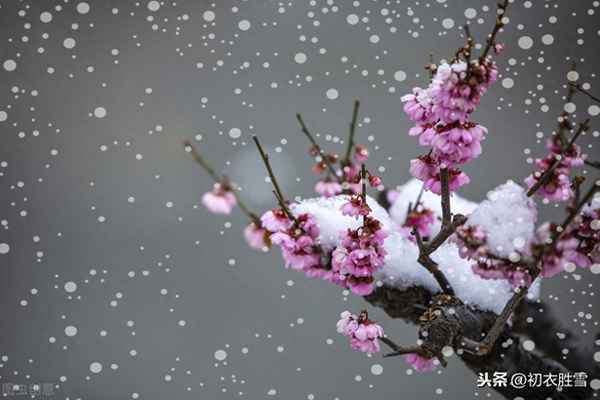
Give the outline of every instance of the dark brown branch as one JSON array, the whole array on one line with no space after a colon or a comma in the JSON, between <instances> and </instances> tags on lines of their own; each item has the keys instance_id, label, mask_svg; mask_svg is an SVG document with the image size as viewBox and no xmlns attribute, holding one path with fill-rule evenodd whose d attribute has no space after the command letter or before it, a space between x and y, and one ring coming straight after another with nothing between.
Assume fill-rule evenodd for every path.
<instances>
[{"instance_id":1,"label":"dark brown branch","mask_svg":"<svg viewBox=\"0 0 600 400\"><path fill-rule=\"evenodd\" d=\"M454 295L454 291L447 279L445 275L439 268L438 264L430 258L427 253L427 249L423 243L421 236L417 228L415 227L412 232L416 239L419 250L418 262L424 267L431 273L438 283L440 287L443 292L449 295Z\"/></svg>"},{"instance_id":2,"label":"dark brown branch","mask_svg":"<svg viewBox=\"0 0 600 400\"><path fill-rule=\"evenodd\" d=\"M588 91L582 88L581 85L573 83L570 84L570 85L575 88L575 89L589 98L594 101L598 103L600 103L600 98L594 95Z\"/></svg>"},{"instance_id":3,"label":"dark brown branch","mask_svg":"<svg viewBox=\"0 0 600 400\"><path fill-rule=\"evenodd\" d=\"M450 224L451 219L450 202L449 176L448 168L443 168L440 170L441 190L441 196L442 218L442 226L446 226Z\"/></svg>"},{"instance_id":4,"label":"dark brown branch","mask_svg":"<svg viewBox=\"0 0 600 400\"><path fill-rule=\"evenodd\" d=\"M391 353L387 353L382 357L389 357L401 355L405 354L414 353L422 354L423 352L419 345L407 346L402 346L398 345L390 339L386 337L383 337L379 339L393 351Z\"/></svg>"},{"instance_id":5,"label":"dark brown branch","mask_svg":"<svg viewBox=\"0 0 600 400\"><path fill-rule=\"evenodd\" d=\"M189 152L196 163L201 166L216 183L221 183L224 177L219 176L212 167L202 156L188 140L184 141L184 146L187 150L189 147Z\"/></svg>"},{"instance_id":6,"label":"dark brown branch","mask_svg":"<svg viewBox=\"0 0 600 400\"><path fill-rule=\"evenodd\" d=\"M597 161L585 160L585 164L593 168L600 169L600 161Z\"/></svg>"},{"instance_id":7,"label":"dark brown branch","mask_svg":"<svg viewBox=\"0 0 600 400\"><path fill-rule=\"evenodd\" d=\"M534 185L528 190L526 195L529 197L533 196L542 186L546 184L551 177L556 168L560 165L561 161L559 158L555 158L551 166L546 169L541 175Z\"/></svg>"},{"instance_id":8,"label":"dark brown branch","mask_svg":"<svg viewBox=\"0 0 600 400\"><path fill-rule=\"evenodd\" d=\"M505 325L523 298L527 295L528 287L519 287L517 290L506 304L501 313L496 319L494 323L488 332L485 338L481 343L479 347L479 351L478 355L485 355L490 352L497 340L505 329Z\"/></svg>"},{"instance_id":9,"label":"dark brown branch","mask_svg":"<svg viewBox=\"0 0 600 400\"><path fill-rule=\"evenodd\" d=\"M503 19L506 14L507 9L509 5L509 0L505 0L501 3L498 3L497 13L496 20L494 27L486 42L486 46L483 51L480 57L480 62L484 60L487 56L492 47L494 46L496 37L501 28L505 26Z\"/></svg>"},{"instance_id":10,"label":"dark brown branch","mask_svg":"<svg viewBox=\"0 0 600 400\"><path fill-rule=\"evenodd\" d=\"M360 103L358 99L354 101L352 117L350 125L349 135L348 140L346 151L344 159L342 163L343 166L350 164L351 153L354 146L354 139L355 133L358 114Z\"/></svg>"},{"instance_id":11,"label":"dark brown branch","mask_svg":"<svg viewBox=\"0 0 600 400\"><path fill-rule=\"evenodd\" d=\"M290 211L286 204L285 197L284 197L276 178L273 171L267 154L262 147L257 136L253 135L252 137L256 145L264 164L266 168L272 184L274 188L274 194L281 208L285 212L289 219L295 221L295 217Z\"/></svg>"},{"instance_id":12,"label":"dark brown branch","mask_svg":"<svg viewBox=\"0 0 600 400\"><path fill-rule=\"evenodd\" d=\"M309 140L320 156L322 160L328 168L331 174L341 183L341 177L340 177L328 158L327 154L325 153L315 139L306 126L300 114L296 114L296 117L301 127L301 130L303 133Z\"/></svg>"},{"instance_id":13,"label":"dark brown branch","mask_svg":"<svg viewBox=\"0 0 600 400\"><path fill-rule=\"evenodd\" d=\"M423 242L417 230L413 230L413 233L416 237L419 249L419 253L418 262L432 274L440 286L441 290L446 294L450 295L454 295L454 291L444 273L440 270L438 265L430 256L456 231L457 227L465 223L467 219L459 213L452 218L450 202L449 173L445 167L440 170L441 190L442 222L441 229L435 237L426 243Z\"/></svg>"},{"instance_id":14,"label":"dark brown branch","mask_svg":"<svg viewBox=\"0 0 600 400\"><path fill-rule=\"evenodd\" d=\"M570 211L565 220L561 223L559 227L552 236L552 242L546 245L548 247L554 246L561 237L566 232L567 228L579 213L584 205L592 201L594 194L600 190L600 179L599 181L594 182L592 186L584 196L582 200L573 208Z\"/></svg>"},{"instance_id":15,"label":"dark brown branch","mask_svg":"<svg viewBox=\"0 0 600 400\"><path fill-rule=\"evenodd\" d=\"M420 336L423 342L419 348L409 348L415 351L427 348L429 352L438 352L446 346L452 346L468 368L476 374L486 372L491 374L495 371L505 371L510 375L517 372L526 374L531 373L552 374L585 371L591 376L598 375L598 368L591 360L590 353L580 353L571 360L571 364L567 367L562 363L543 354L525 350L521 344L519 337L511 334L505 325L500 337L485 356L475 355L479 341L485 332L489 332L496 318L495 313L479 310L466 305L453 303L440 305L427 290L421 287L414 287L399 289L382 286L364 298L374 306L382 308L391 318L398 318L421 325L421 330L427 331L427 336ZM527 399L542 400L549 398L560 400L587 399L591 392L590 388L566 388L561 392L554 387L546 388L530 388L516 389L509 386L493 388L508 399L523 397ZM552 324L538 331L540 335L549 336L548 332L564 332ZM435 319L423 323L424 315L434 315ZM423 314L423 308L429 309ZM402 349L408 348L397 346Z\"/></svg>"}]
</instances>

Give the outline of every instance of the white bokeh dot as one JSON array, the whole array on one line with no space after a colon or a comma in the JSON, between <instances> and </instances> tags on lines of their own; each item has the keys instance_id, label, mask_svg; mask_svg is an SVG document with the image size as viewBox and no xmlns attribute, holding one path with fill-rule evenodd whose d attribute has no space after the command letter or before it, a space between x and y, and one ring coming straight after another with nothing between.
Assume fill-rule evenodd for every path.
<instances>
[{"instance_id":1,"label":"white bokeh dot","mask_svg":"<svg viewBox=\"0 0 600 400\"><path fill-rule=\"evenodd\" d=\"M299 64L303 64L307 61L307 57L305 53L299 52L297 53L296 53L294 57L294 61Z\"/></svg>"},{"instance_id":2,"label":"white bokeh dot","mask_svg":"<svg viewBox=\"0 0 600 400\"><path fill-rule=\"evenodd\" d=\"M521 49L526 50L530 49L533 45L533 40L531 37L527 36L521 36L518 40L518 45Z\"/></svg>"},{"instance_id":3,"label":"white bokeh dot","mask_svg":"<svg viewBox=\"0 0 600 400\"><path fill-rule=\"evenodd\" d=\"M68 37L70 38L65 38L63 42L63 46L68 49L72 49L75 47L76 43L75 39Z\"/></svg>"},{"instance_id":4,"label":"white bokeh dot","mask_svg":"<svg viewBox=\"0 0 600 400\"><path fill-rule=\"evenodd\" d=\"M98 362L92 362L89 367L90 371L93 373L97 374L101 372L103 368L102 364Z\"/></svg>"},{"instance_id":5,"label":"white bokeh dot","mask_svg":"<svg viewBox=\"0 0 600 400\"><path fill-rule=\"evenodd\" d=\"M542 36L542 43L546 45L550 45L554 43L554 36L550 34L546 34Z\"/></svg>"},{"instance_id":6,"label":"white bokeh dot","mask_svg":"<svg viewBox=\"0 0 600 400\"><path fill-rule=\"evenodd\" d=\"M241 131L239 128L231 128L229 131L229 136L234 139L236 139L240 137L242 132Z\"/></svg>"},{"instance_id":7,"label":"white bokeh dot","mask_svg":"<svg viewBox=\"0 0 600 400\"><path fill-rule=\"evenodd\" d=\"M326 97L331 100L334 100L338 98L339 97L339 93L337 89L333 88L331 88L326 91Z\"/></svg>"},{"instance_id":8,"label":"white bokeh dot","mask_svg":"<svg viewBox=\"0 0 600 400\"><path fill-rule=\"evenodd\" d=\"M17 62L11 59L9 59L4 61L3 66L5 70L11 72L15 70L17 66Z\"/></svg>"},{"instance_id":9,"label":"white bokeh dot","mask_svg":"<svg viewBox=\"0 0 600 400\"><path fill-rule=\"evenodd\" d=\"M159 1L153 0L148 2L147 7L151 12L155 12L159 10L160 6L160 5Z\"/></svg>"},{"instance_id":10,"label":"white bokeh dot","mask_svg":"<svg viewBox=\"0 0 600 400\"><path fill-rule=\"evenodd\" d=\"M10 250L10 246L6 243L0 243L0 254L8 254Z\"/></svg>"},{"instance_id":11,"label":"white bokeh dot","mask_svg":"<svg viewBox=\"0 0 600 400\"><path fill-rule=\"evenodd\" d=\"M51 13L47 11L45 11L40 14L40 21L43 23L48 23L52 21L53 17Z\"/></svg>"},{"instance_id":12,"label":"white bokeh dot","mask_svg":"<svg viewBox=\"0 0 600 400\"><path fill-rule=\"evenodd\" d=\"M209 10L208 10L203 13L203 19L208 22L213 22L216 17L215 13L213 11Z\"/></svg>"},{"instance_id":13,"label":"white bokeh dot","mask_svg":"<svg viewBox=\"0 0 600 400\"><path fill-rule=\"evenodd\" d=\"M507 89L509 89L513 87L514 85L514 80L511 78L507 77L502 80L502 86Z\"/></svg>"},{"instance_id":14,"label":"white bokeh dot","mask_svg":"<svg viewBox=\"0 0 600 400\"><path fill-rule=\"evenodd\" d=\"M224 350L218 349L220 350L215 351L214 356L216 360L221 361L225 360L227 357L227 352Z\"/></svg>"},{"instance_id":15,"label":"white bokeh dot","mask_svg":"<svg viewBox=\"0 0 600 400\"><path fill-rule=\"evenodd\" d=\"M399 70L394 73L394 79L397 81L401 82L405 80L407 76L405 72L401 70Z\"/></svg>"},{"instance_id":16,"label":"white bokeh dot","mask_svg":"<svg viewBox=\"0 0 600 400\"><path fill-rule=\"evenodd\" d=\"M102 118L106 117L107 114L107 110L103 107L96 107L94 110L94 116L97 118Z\"/></svg>"},{"instance_id":17,"label":"white bokeh dot","mask_svg":"<svg viewBox=\"0 0 600 400\"><path fill-rule=\"evenodd\" d=\"M250 29L251 25L251 23L247 20L240 20L238 24L238 28L243 31L246 31Z\"/></svg>"},{"instance_id":18,"label":"white bokeh dot","mask_svg":"<svg viewBox=\"0 0 600 400\"><path fill-rule=\"evenodd\" d=\"M77 4L76 8L79 14L87 14L90 10L90 5L86 2L81 2Z\"/></svg>"},{"instance_id":19,"label":"white bokeh dot","mask_svg":"<svg viewBox=\"0 0 600 400\"><path fill-rule=\"evenodd\" d=\"M64 286L64 290L69 293L72 293L76 291L77 289L77 285L76 283L72 281L67 281Z\"/></svg>"}]
</instances>

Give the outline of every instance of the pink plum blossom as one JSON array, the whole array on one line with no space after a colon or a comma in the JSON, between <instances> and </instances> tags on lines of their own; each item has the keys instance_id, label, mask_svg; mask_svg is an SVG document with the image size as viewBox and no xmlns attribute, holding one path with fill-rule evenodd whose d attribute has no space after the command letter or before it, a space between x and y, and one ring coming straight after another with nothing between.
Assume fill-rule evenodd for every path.
<instances>
[{"instance_id":1,"label":"pink plum blossom","mask_svg":"<svg viewBox=\"0 0 600 400\"><path fill-rule=\"evenodd\" d=\"M324 197L332 197L337 195L341 193L343 189L341 184L335 181L331 180L325 180L323 181L319 181L315 186L315 191L319 194Z\"/></svg>"},{"instance_id":2,"label":"pink plum blossom","mask_svg":"<svg viewBox=\"0 0 600 400\"><path fill-rule=\"evenodd\" d=\"M401 231L404 237L412 241L414 241L413 229L416 229L421 237L425 238L431 236L431 226L435 221L435 217L433 211L419 204L409 211L407 215Z\"/></svg>"},{"instance_id":3,"label":"pink plum blossom","mask_svg":"<svg viewBox=\"0 0 600 400\"><path fill-rule=\"evenodd\" d=\"M254 249L261 250L270 247L269 232L254 222L251 222L244 230L244 236L249 246Z\"/></svg>"},{"instance_id":4,"label":"pink plum blossom","mask_svg":"<svg viewBox=\"0 0 600 400\"><path fill-rule=\"evenodd\" d=\"M235 195L228 186L220 183L215 183L212 192L208 192L203 195L202 200L203 205L211 212L215 214L230 214L237 203Z\"/></svg>"},{"instance_id":5,"label":"pink plum blossom","mask_svg":"<svg viewBox=\"0 0 600 400\"><path fill-rule=\"evenodd\" d=\"M341 208L342 214L344 215L357 217L358 216L364 216L368 215L371 211L370 207L368 206L366 202L361 195L354 195L349 197L348 201L343 204Z\"/></svg>"},{"instance_id":6,"label":"pink plum blossom","mask_svg":"<svg viewBox=\"0 0 600 400\"><path fill-rule=\"evenodd\" d=\"M436 368L436 361L432 358L427 358L422 356L417 353L409 353L404 356L406 362L410 364L416 371L421 372L429 372Z\"/></svg>"},{"instance_id":7,"label":"pink plum blossom","mask_svg":"<svg viewBox=\"0 0 600 400\"><path fill-rule=\"evenodd\" d=\"M363 311L358 317L352 314L348 310L341 313L341 318L337 323L337 331L345 336L349 337L351 346L355 350L368 353L375 353L380 351L380 347L378 339L384 336L383 328L375 322L368 319L367 311Z\"/></svg>"},{"instance_id":8,"label":"pink plum blossom","mask_svg":"<svg viewBox=\"0 0 600 400\"><path fill-rule=\"evenodd\" d=\"M292 225L292 221L291 221L286 213L282 209L278 208L276 209L270 210L263 214L261 218L261 223L263 227L267 230L271 232L276 232L288 229Z\"/></svg>"}]
</instances>

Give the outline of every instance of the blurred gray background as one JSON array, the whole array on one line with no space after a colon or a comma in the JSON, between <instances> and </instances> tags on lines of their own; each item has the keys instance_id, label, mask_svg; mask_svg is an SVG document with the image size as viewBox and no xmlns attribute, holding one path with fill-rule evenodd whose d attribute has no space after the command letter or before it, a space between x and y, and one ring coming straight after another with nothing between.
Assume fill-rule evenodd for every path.
<instances>
[{"instance_id":1,"label":"blurred gray background","mask_svg":"<svg viewBox=\"0 0 600 400\"><path fill-rule=\"evenodd\" d=\"M390 187L408 180L408 161L424 150L406 132L410 126L398 99L416 85L425 85L423 67L432 53L434 60L449 57L462 42L460 26L468 21L479 43L494 23L494 1L427 0L409 1L217 1L32 1L0 0L0 256L2 329L0 336L0 383L51 384L56 399L365 399L444 399L499 398L493 393L475 388L475 377L456 359L432 374L411 374L403 359L383 359L353 352L334 328L341 310L358 311L367 304L357 297L344 298L339 289L284 269L277 249L266 255L246 248L241 232L247 221L238 211L228 217L211 216L200 204L201 195L213 184L183 150L182 141L191 138L216 168L230 174L244 189L244 198L259 213L274 205L250 136L257 133L268 148L287 196L313 196L308 146L293 117L299 111L326 148L340 151L348 129L353 98L362 99L357 140L372 148L371 168L379 170ZM563 103L565 76L572 62L576 60L581 82L600 95L598 77L599 1L526 1L516 0L509 12L511 22L501 37L508 49L499 59L501 78L484 100L476 119L489 128L483 155L465 169L473 181L461 194L475 201L508 179L522 180L530 171L532 158L544 155L543 140L551 134ZM590 340L598 329L596 289L600 279L588 271L578 271L544 282L542 294L575 330ZM369 309L397 342L413 342L416 328L386 318L379 310ZM597 157L599 118L592 117L592 130L583 140L589 155ZM576 116L581 119L598 113L587 98L578 96ZM560 210L545 206L539 219L560 215Z\"/></svg>"}]
</instances>

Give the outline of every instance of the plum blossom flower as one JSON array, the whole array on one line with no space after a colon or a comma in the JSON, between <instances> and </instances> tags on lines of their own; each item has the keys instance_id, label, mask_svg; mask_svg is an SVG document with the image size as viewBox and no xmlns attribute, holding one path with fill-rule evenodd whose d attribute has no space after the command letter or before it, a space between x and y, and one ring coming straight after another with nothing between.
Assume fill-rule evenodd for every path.
<instances>
[{"instance_id":1,"label":"plum blossom flower","mask_svg":"<svg viewBox=\"0 0 600 400\"><path fill-rule=\"evenodd\" d=\"M368 180L371 187L379 187L382 183L382 178L378 176L370 174L369 175Z\"/></svg>"},{"instance_id":2,"label":"plum blossom flower","mask_svg":"<svg viewBox=\"0 0 600 400\"><path fill-rule=\"evenodd\" d=\"M269 247L270 245L269 232L265 229L259 224L252 222L244 230L244 236L248 245L252 248L257 250L261 250Z\"/></svg>"},{"instance_id":3,"label":"plum blossom flower","mask_svg":"<svg viewBox=\"0 0 600 400\"><path fill-rule=\"evenodd\" d=\"M270 210L263 214L261 218L261 223L263 227L267 230L272 233L288 229L292 225L292 221L291 221L286 213L280 208L275 208L277 209Z\"/></svg>"},{"instance_id":4,"label":"plum blossom flower","mask_svg":"<svg viewBox=\"0 0 600 400\"><path fill-rule=\"evenodd\" d=\"M548 156L542 159L536 159L536 167L537 171L526 178L525 182L529 188L537 184L548 171L550 174L536 193L548 200L557 202L566 201L572 198L574 194L571 187L570 174L572 168L582 167L588 155L582 153L580 147L574 143L563 145L561 138L557 135L554 135L547 140L546 147L549 151Z\"/></svg>"},{"instance_id":5,"label":"plum blossom flower","mask_svg":"<svg viewBox=\"0 0 600 400\"><path fill-rule=\"evenodd\" d=\"M364 199L361 195L354 195L349 197L348 201L342 205L341 210L343 215L352 216L365 216L367 215L372 211Z\"/></svg>"},{"instance_id":6,"label":"plum blossom flower","mask_svg":"<svg viewBox=\"0 0 600 400\"><path fill-rule=\"evenodd\" d=\"M432 104L432 100L429 96L429 91L417 87L413 89L411 94L404 95L400 100L404 103L404 110L405 112L411 120L419 124L430 123L433 117Z\"/></svg>"},{"instance_id":7,"label":"plum blossom flower","mask_svg":"<svg viewBox=\"0 0 600 400\"><path fill-rule=\"evenodd\" d=\"M365 146L361 145L355 145L354 148L354 158L357 163L362 164L366 163L368 160L369 156L369 152L367 148Z\"/></svg>"},{"instance_id":8,"label":"plum blossom flower","mask_svg":"<svg viewBox=\"0 0 600 400\"><path fill-rule=\"evenodd\" d=\"M317 182L315 186L315 191L322 196L327 197L332 197L337 195L341 193L343 189L341 184L335 181L331 180L325 180Z\"/></svg>"},{"instance_id":9,"label":"plum blossom flower","mask_svg":"<svg viewBox=\"0 0 600 400\"><path fill-rule=\"evenodd\" d=\"M341 318L337 323L337 331L345 336L349 337L351 346L355 350L368 353L375 353L380 351L380 347L378 339L384 336L383 328L375 322L368 319L368 312L362 311L358 317L352 314L348 310L341 313Z\"/></svg>"},{"instance_id":10,"label":"plum blossom flower","mask_svg":"<svg viewBox=\"0 0 600 400\"><path fill-rule=\"evenodd\" d=\"M537 193L551 201L568 201L573 195L573 191L571 187L570 177L570 172L568 167L559 167L554 168L551 172L550 176L546 178L544 184L538 189ZM526 185L530 190L541 179L545 172L551 169L554 162L554 155L546 158L536 160L536 166L538 167L538 171L528 176L525 180Z\"/></svg>"},{"instance_id":11,"label":"plum blossom flower","mask_svg":"<svg viewBox=\"0 0 600 400\"><path fill-rule=\"evenodd\" d=\"M416 241L414 235L412 234L414 229L416 229L422 238L428 238L431 234L431 226L435 221L435 216L432 210L425 208L420 202L416 207L412 208L407 215L404 223L401 228L401 231L404 237L412 241Z\"/></svg>"},{"instance_id":12,"label":"plum blossom flower","mask_svg":"<svg viewBox=\"0 0 600 400\"><path fill-rule=\"evenodd\" d=\"M410 173L416 178L424 182L424 188L437 194L441 194L441 188L440 165L437 160L430 155L425 155L412 160L410 164ZM461 171L451 167L448 171L449 173L449 187L450 191L455 191L460 187L470 182L469 177Z\"/></svg>"},{"instance_id":13,"label":"plum blossom flower","mask_svg":"<svg viewBox=\"0 0 600 400\"><path fill-rule=\"evenodd\" d=\"M435 359L431 358L427 358L416 353L409 353L404 356L406 362L410 364L416 371L421 372L429 372L436 368L436 364Z\"/></svg>"},{"instance_id":14,"label":"plum blossom flower","mask_svg":"<svg viewBox=\"0 0 600 400\"><path fill-rule=\"evenodd\" d=\"M221 183L215 183L213 187L213 191L205 193L202 198L203 205L211 212L215 214L230 214L232 210L237 204L236 197L229 186Z\"/></svg>"},{"instance_id":15,"label":"plum blossom flower","mask_svg":"<svg viewBox=\"0 0 600 400\"><path fill-rule=\"evenodd\" d=\"M459 255L463 258L475 261L471 268L473 273L485 279L502 280L506 280L514 287L529 287L532 282L532 277L526 265L520 262L520 256L515 253L515 257L511 258L507 258L497 257L492 254L487 243L487 235L479 225L468 225L457 228L456 235L451 239L459 246Z\"/></svg>"},{"instance_id":16,"label":"plum blossom flower","mask_svg":"<svg viewBox=\"0 0 600 400\"><path fill-rule=\"evenodd\" d=\"M471 114L479 104L481 98L492 84L497 81L498 74L496 64L487 58L470 64L460 60L431 67L433 77L427 89L414 88L411 94L403 95L404 110L410 119L417 124L409 130L409 136L419 136L419 144L431 148L428 154L411 161L411 174L425 183L424 188L437 194L441 193L441 184L439 174L440 168L449 168L449 184L452 191L470 182L468 176L456 168L478 157L482 153L481 142L487 133L487 128L470 121Z\"/></svg>"},{"instance_id":17,"label":"plum blossom flower","mask_svg":"<svg viewBox=\"0 0 600 400\"><path fill-rule=\"evenodd\" d=\"M365 217L363 225L357 229L349 229L340 235L341 243L336 247L332 253L331 262L333 272L338 275L344 278L345 284L353 293L363 296L370 294L374 289L374 273L384 266L386 252L383 246L384 241L387 235L382 229L379 221L370 217Z\"/></svg>"},{"instance_id":18,"label":"plum blossom flower","mask_svg":"<svg viewBox=\"0 0 600 400\"><path fill-rule=\"evenodd\" d=\"M319 229L313 217L309 214L302 214L296 217L296 221L285 230L281 230L272 234L271 239L272 243L278 245L281 249L283 258L286 266L296 270L304 270L321 266L321 251L318 243Z\"/></svg>"}]
</instances>

